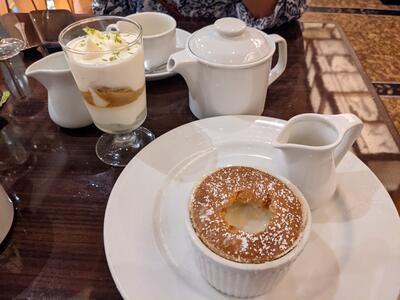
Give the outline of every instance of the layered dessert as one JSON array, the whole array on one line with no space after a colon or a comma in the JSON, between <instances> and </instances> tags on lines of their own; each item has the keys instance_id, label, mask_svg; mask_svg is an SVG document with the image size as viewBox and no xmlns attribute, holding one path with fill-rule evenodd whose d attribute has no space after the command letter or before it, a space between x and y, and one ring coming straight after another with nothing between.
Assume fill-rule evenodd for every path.
<instances>
[{"instance_id":1,"label":"layered dessert","mask_svg":"<svg viewBox=\"0 0 400 300\"><path fill-rule=\"evenodd\" d=\"M134 34L112 31L102 32L86 27L83 35L68 42L67 46L73 50L68 52L68 60L72 73L95 125L104 132L111 133L125 133L140 126L146 118L146 98L144 68L144 57L142 43L135 43L138 35Z\"/></svg>"},{"instance_id":2,"label":"layered dessert","mask_svg":"<svg viewBox=\"0 0 400 300\"><path fill-rule=\"evenodd\" d=\"M190 207L190 219L195 233L207 248L223 258L239 263L258 264L276 260L291 251L296 245L304 229L305 223L305 211L298 197L287 185L277 178L264 172L250 167L233 166L219 169L205 177L193 191Z\"/></svg>"}]
</instances>

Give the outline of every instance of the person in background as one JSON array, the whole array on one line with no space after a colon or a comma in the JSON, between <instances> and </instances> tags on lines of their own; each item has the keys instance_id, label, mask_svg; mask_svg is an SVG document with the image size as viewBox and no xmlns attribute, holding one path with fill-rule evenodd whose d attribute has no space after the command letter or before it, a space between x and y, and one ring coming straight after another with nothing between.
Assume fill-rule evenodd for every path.
<instances>
[{"instance_id":1,"label":"person in background","mask_svg":"<svg viewBox=\"0 0 400 300\"><path fill-rule=\"evenodd\" d=\"M261 30L281 25L293 19L299 18L305 10L307 0L209 0L111 0L93 0L93 12L97 15L119 15L124 16L143 11L148 11L152 10L167 13L178 19L182 17L185 18L206 18L215 19L225 17L236 17L242 20L251 26Z\"/></svg>"}]
</instances>

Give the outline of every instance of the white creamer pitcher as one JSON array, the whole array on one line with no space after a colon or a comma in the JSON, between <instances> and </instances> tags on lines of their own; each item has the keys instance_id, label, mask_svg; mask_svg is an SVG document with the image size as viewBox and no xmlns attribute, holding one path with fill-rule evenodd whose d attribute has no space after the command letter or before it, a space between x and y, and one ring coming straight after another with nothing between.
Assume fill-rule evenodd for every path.
<instances>
[{"instance_id":1,"label":"white creamer pitcher","mask_svg":"<svg viewBox=\"0 0 400 300\"><path fill-rule=\"evenodd\" d=\"M26 75L34 78L47 88L48 92L48 109L51 120L59 126L67 128L80 128L91 124L92 120L86 107L83 102L82 97L73 78L63 52L58 52L45 57L29 66L25 73Z\"/></svg>"},{"instance_id":2,"label":"white creamer pitcher","mask_svg":"<svg viewBox=\"0 0 400 300\"><path fill-rule=\"evenodd\" d=\"M363 125L361 120L356 116L352 114L326 115L312 114L299 115L291 118L279 134L273 144L274 147L280 149L283 153L285 163L286 175L290 181L297 185L304 195L308 202L312 210L322 205L332 197L336 188L336 167L354 142L360 135Z\"/></svg>"}]
</instances>

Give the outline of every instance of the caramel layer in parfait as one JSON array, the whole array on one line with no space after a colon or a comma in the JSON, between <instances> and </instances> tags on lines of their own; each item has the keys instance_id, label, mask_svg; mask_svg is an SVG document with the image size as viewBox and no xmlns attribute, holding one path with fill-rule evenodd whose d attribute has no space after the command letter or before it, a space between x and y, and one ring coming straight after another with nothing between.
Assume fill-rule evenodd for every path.
<instances>
[{"instance_id":1,"label":"caramel layer in parfait","mask_svg":"<svg viewBox=\"0 0 400 300\"><path fill-rule=\"evenodd\" d=\"M145 85L137 90L133 90L129 88L109 88L105 87L95 88L91 90L102 100L101 105L97 104L92 95L91 91L85 92L81 92L83 97L88 104L99 107L105 107L107 108L121 106L128 104L137 100L141 96L145 89Z\"/></svg>"},{"instance_id":2,"label":"caramel layer in parfait","mask_svg":"<svg viewBox=\"0 0 400 300\"><path fill-rule=\"evenodd\" d=\"M197 235L207 247L218 255L233 261L243 263L262 263L274 260L288 253L295 245L303 229L304 220L302 206L296 195L281 181L275 177L259 170L248 167L234 166L220 169L205 177L195 189L192 195L192 201L190 207L190 214L193 227ZM228 223L225 217L227 209L236 202L249 203L258 207L269 209L272 215L264 230L257 232L247 232Z\"/></svg>"}]
</instances>

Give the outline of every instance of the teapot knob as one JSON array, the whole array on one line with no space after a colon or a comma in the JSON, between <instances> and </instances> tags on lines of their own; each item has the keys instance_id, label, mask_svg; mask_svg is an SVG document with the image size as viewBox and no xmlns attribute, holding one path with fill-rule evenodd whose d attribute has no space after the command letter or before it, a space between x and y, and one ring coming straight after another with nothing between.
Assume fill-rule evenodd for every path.
<instances>
[{"instance_id":1,"label":"teapot knob","mask_svg":"<svg viewBox=\"0 0 400 300\"><path fill-rule=\"evenodd\" d=\"M242 21L236 18L230 17L225 17L227 18L222 18L215 21L214 25L220 35L232 37L237 36L243 33L246 29L246 24Z\"/></svg>"}]
</instances>

